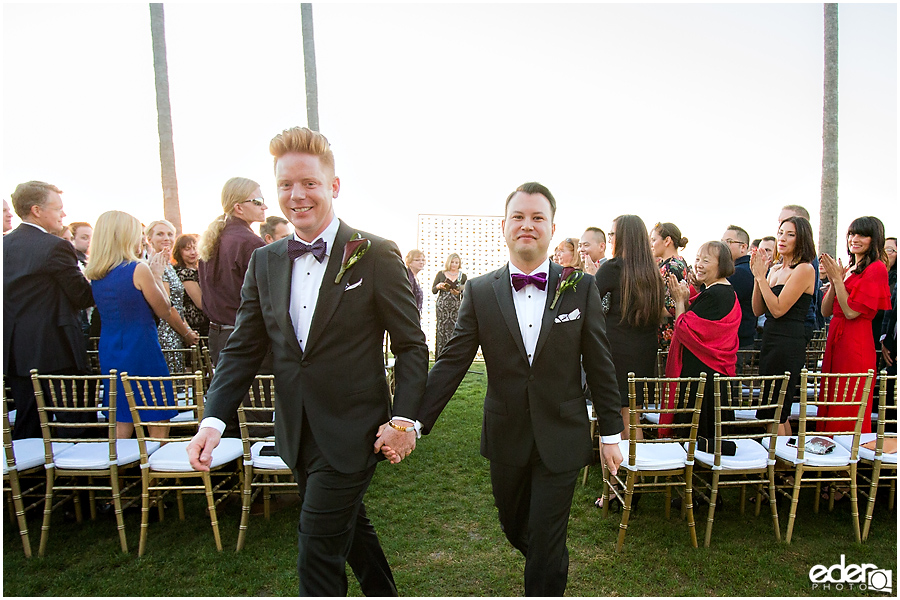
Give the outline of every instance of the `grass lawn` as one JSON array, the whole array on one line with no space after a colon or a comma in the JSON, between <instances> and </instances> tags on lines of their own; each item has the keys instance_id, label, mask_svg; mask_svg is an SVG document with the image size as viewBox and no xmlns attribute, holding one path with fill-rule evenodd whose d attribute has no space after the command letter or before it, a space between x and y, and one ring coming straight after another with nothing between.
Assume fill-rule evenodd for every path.
<instances>
[{"instance_id":1,"label":"grass lawn","mask_svg":"<svg viewBox=\"0 0 900 600\"><path fill-rule=\"evenodd\" d=\"M737 511L737 490L725 490L725 507L717 511L711 548L690 548L687 526L676 513L666 521L660 494L646 496L632 517L623 553L614 553L619 517L615 512L606 521L592 504L601 487L600 468L592 467L587 485L576 488L569 527L570 570L568 596L747 596L862 595L856 590L813 590L807 573L814 564L833 565L845 554L847 564L870 563L897 573L897 520L882 501L877 504L869 540L860 546L853 541L848 502L814 515L811 495L802 497L792 544L776 543L766 506L759 517ZM225 551L216 552L204 499L189 497L187 521L178 521L177 510L169 510L163 523L150 523L147 554L138 559L139 514L128 511L125 520L131 554L120 553L114 518L102 516L95 522L69 523L55 513L46 558L24 559L17 528L4 519L3 595L11 596L288 596L297 594L296 556L298 504L287 503L268 520L252 514L245 549L234 553L240 515L240 502L223 504L218 515ZM367 510L379 533L402 596L522 596L524 560L502 536L492 501L487 461L478 454L485 375L469 374L431 434L419 442L419 448L400 465L380 464L366 498ZM39 517L28 521L35 555L40 534ZM783 531L787 521L787 502L779 505ZM350 573L350 595L360 595L359 587ZM705 528L705 510L697 513ZM698 535L702 545L703 530L698 522Z\"/></svg>"}]
</instances>

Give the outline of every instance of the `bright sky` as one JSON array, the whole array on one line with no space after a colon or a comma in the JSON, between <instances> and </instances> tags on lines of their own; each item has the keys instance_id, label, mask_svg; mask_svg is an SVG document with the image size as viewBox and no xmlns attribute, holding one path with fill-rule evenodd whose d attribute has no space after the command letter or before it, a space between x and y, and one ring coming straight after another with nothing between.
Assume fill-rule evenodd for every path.
<instances>
[{"instance_id":1,"label":"bright sky","mask_svg":"<svg viewBox=\"0 0 900 600\"><path fill-rule=\"evenodd\" d=\"M505 196L524 180L547 184L559 202L556 241L594 224L606 230L616 215L635 212L649 225L672 220L691 241L684 255L691 260L701 242L719 238L729 222L744 226L753 238L775 233L780 206L791 202L808 207L817 233L822 149L823 13L822 4L491 4L327 4L314 4L321 130L332 142L343 187L335 209L347 223L396 240L403 253L415 245L418 213L501 214ZM68 221L91 221L108 209L127 210L145 222L163 217L149 13L147 4L3 4L3 153L0 191L7 200L18 183L36 178L62 187ZM267 141L286 127L306 124L300 4L166 4L166 30L178 184L185 231L200 233L221 210L220 191L226 179L238 175L258 180L273 214L279 214ZM838 248L852 218L873 213L884 220L888 235L897 235L897 9L895 4L840 4L840 168ZM429 272L444 258L429 257Z\"/></svg>"}]
</instances>

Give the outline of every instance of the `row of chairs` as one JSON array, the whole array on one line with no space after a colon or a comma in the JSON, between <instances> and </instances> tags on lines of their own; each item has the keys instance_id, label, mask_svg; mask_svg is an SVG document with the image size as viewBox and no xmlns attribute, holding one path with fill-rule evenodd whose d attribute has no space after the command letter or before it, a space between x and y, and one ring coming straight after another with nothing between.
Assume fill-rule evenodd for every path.
<instances>
[{"instance_id":1,"label":"row of chairs","mask_svg":"<svg viewBox=\"0 0 900 600\"><path fill-rule=\"evenodd\" d=\"M87 493L91 519L96 519L99 504L114 512L122 552L128 552L123 510L139 503L141 512L139 556L145 554L151 507L156 507L161 522L164 517L164 499L174 491L181 521L185 519L183 494L204 494L217 549L222 550L216 508L232 493L241 495L242 510L237 549L243 548L249 521L250 504L259 492L264 492L266 519L271 490L296 493L296 485L286 464L263 448L274 445L274 376L258 376L250 391L250 403L240 408L241 439L223 438L213 453L210 472L192 470L185 449L203 417L204 379L202 372L164 377L134 377L122 372L120 391L115 370L106 376L50 376L31 371L41 422L42 438L12 441L5 397L3 403L4 492L8 494L11 520L19 529L26 557L32 554L25 514L28 510L44 506L38 555L45 556L53 511L72 501L76 519L82 521L81 495ZM116 439L116 410L130 410L135 426L136 439ZM174 404L179 412L178 417L170 420L161 411L171 412ZM248 413L262 413L268 417L248 417ZM123 391L128 404L120 402Z\"/></svg>"},{"instance_id":2,"label":"row of chairs","mask_svg":"<svg viewBox=\"0 0 900 600\"><path fill-rule=\"evenodd\" d=\"M619 474L612 476L604 467L602 496L606 499L613 481L619 486L612 489L623 508L616 550L623 549L635 493L664 492L667 519L673 488L683 494L681 517L687 520L692 546L698 546L693 497L700 493L709 504L704 544L710 546L718 493L722 487L737 486L741 488L740 509L744 512L748 488L755 488L757 517L764 498L768 499L776 539L782 540L777 505L778 493L791 499L785 542L790 543L796 518L801 488L815 488L814 512L818 512L823 483L830 492L829 510L833 509L834 491L843 484L849 489L854 534L857 542L867 540L872 520L876 495L880 485L889 485L889 507L893 510L896 486L896 453L884 452L886 440L892 437L896 445L896 396L888 398L889 381L896 385L896 375L880 374L877 434L861 434L868 393L874 381L874 372L851 374L820 373L804 369L801 373L801 387L827 391L822 396L801 394L797 436L778 436L778 426L789 374L774 376L749 375L734 377L714 376L714 390L705 389L706 378L639 378L629 373L629 416L628 439L619 442L624 459ZM704 394L714 393L716 417L716 435L713 448L697 449L698 422ZM817 437L816 426L827 423L835 446L828 454L813 454L805 444ZM819 416L819 409L837 406L852 407L847 416ZM864 527L860 529L858 492L868 499ZM754 416L734 421L728 414L739 411L750 411ZM859 461L871 469L862 474L858 468ZM605 501L603 515L607 517L609 502ZM730 446L735 452L722 452ZM858 478L865 483L858 489Z\"/></svg>"}]
</instances>

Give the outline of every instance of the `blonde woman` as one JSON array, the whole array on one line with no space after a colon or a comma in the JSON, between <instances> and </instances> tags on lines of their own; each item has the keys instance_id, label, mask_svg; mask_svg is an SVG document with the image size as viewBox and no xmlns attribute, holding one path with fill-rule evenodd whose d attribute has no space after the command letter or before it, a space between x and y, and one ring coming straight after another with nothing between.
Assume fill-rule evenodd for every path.
<instances>
[{"instance_id":1,"label":"blonde woman","mask_svg":"<svg viewBox=\"0 0 900 600\"><path fill-rule=\"evenodd\" d=\"M554 262L564 267L571 267L579 270L583 270L583 260L578 248L579 244L579 240L572 238L564 238L557 246L554 253Z\"/></svg>"},{"instance_id":2,"label":"blonde woman","mask_svg":"<svg viewBox=\"0 0 900 600\"><path fill-rule=\"evenodd\" d=\"M150 248L150 262L160 255L166 266L162 276L162 280L169 297L171 306L170 310L172 318L180 320L189 333L194 333L184 320L184 302L185 288L171 263L171 259L175 238L175 228L168 220L156 220L147 225L145 232ZM175 329L165 321L160 321L158 327L158 334L160 346L164 350L171 350L182 349L196 342L192 342L177 333ZM169 353L166 358L171 374L183 373L184 369L184 357L179 353ZM199 335L193 335L192 339L199 339Z\"/></svg>"},{"instance_id":3,"label":"blonde woman","mask_svg":"<svg viewBox=\"0 0 900 600\"><path fill-rule=\"evenodd\" d=\"M235 177L226 181L221 194L222 214L217 217L203 234L200 241L199 285L202 292L203 310L210 319L209 340L210 359L217 366L219 353L234 329L236 314L241 302L240 292L252 252L265 245L264 241L251 230L251 223L265 221L266 206L259 184L247 178Z\"/></svg>"},{"instance_id":4,"label":"blonde woman","mask_svg":"<svg viewBox=\"0 0 900 600\"><path fill-rule=\"evenodd\" d=\"M465 274L460 271L461 259L457 253L452 253L447 258L443 270L437 273L432 287L432 293L438 295L436 302L436 326L435 359L439 356L446 344L452 336L461 302L461 296L467 278Z\"/></svg>"},{"instance_id":5,"label":"blonde woman","mask_svg":"<svg viewBox=\"0 0 900 600\"><path fill-rule=\"evenodd\" d=\"M91 247L91 259L85 271L86 277L91 281L95 302L103 322L99 345L99 356L102 373L108 374L111 369L139 376L167 376L169 372L159 342L154 314L194 344L198 338L171 309L169 297L162 279L167 263L164 253L156 253L147 265L137 258L141 250L141 223L134 217L121 211L109 211L98 217ZM122 403L116 412L118 438L131 438L134 429L130 410ZM176 409L162 414L154 414L152 418L167 419L177 414ZM167 426L151 428L151 435L166 435Z\"/></svg>"}]
</instances>

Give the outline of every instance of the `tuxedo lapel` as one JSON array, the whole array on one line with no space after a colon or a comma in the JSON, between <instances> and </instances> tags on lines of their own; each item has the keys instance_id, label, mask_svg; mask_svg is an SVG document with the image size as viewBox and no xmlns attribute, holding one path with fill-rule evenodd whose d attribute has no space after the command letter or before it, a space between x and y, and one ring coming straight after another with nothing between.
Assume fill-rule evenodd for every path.
<instances>
[{"instance_id":1,"label":"tuxedo lapel","mask_svg":"<svg viewBox=\"0 0 900 600\"><path fill-rule=\"evenodd\" d=\"M512 290L509 267L508 265L495 272L495 279L493 286L499 307L505 322L523 358L527 361L527 355L519 326L512 294Z\"/></svg>"},{"instance_id":2,"label":"tuxedo lapel","mask_svg":"<svg viewBox=\"0 0 900 600\"><path fill-rule=\"evenodd\" d=\"M541 325L540 334L535 349L534 359L537 359L554 323L555 319L559 312L561 302L558 302L552 311L549 306L552 304L559 279L563 268L555 263L551 262L548 276L547 289L547 297Z\"/></svg>"},{"instance_id":3,"label":"tuxedo lapel","mask_svg":"<svg viewBox=\"0 0 900 600\"><path fill-rule=\"evenodd\" d=\"M313 346L324 330L335 311L344 291L344 279L339 285L334 282L342 263L344 248L349 241L354 231L341 220L340 225L334 241L334 246L329 249L329 258L327 267L321 284L306 346L303 351L308 352Z\"/></svg>"},{"instance_id":4,"label":"tuxedo lapel","mask_svg":"<svg viewBox=\"0 0 900 600\"><path fill-rule=\"evenodd\" d=\"M290 317L290 297L293 266L293 262L287 255L287 239L267 254L268 260L268 269L269 291L275 311L274 317L286 340L289 347L299 355L303 355L299 345L295 328Z\"/></svg>"}]
</instances>

